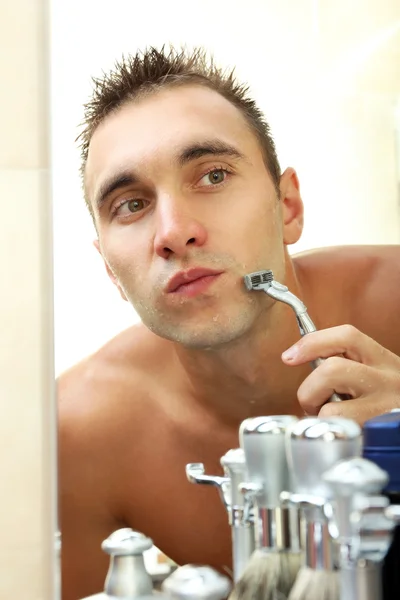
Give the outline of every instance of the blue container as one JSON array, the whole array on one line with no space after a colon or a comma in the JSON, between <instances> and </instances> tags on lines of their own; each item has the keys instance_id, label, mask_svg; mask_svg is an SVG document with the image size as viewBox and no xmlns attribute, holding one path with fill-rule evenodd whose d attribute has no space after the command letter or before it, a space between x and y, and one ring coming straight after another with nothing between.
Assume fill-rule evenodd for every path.
<instances>
[{"instance_id":1,"label":"blue container","mask_svg":"<svg viewBox=\"0 0 400 600\"><path fill-rule=\"evenodd\" d=\"M365 422L363 430L364 443L363 456L368 459L374 462L388 473L389 477L389 482L384 491L387 493L400 493L400 409L394 409L393 411L384 414Z\"/></svg>"},{"instance_id":2,"label":"blue container","mask_svg":"<svg viewBox=\"0 0 400 600\"><path fill-rule=\"evenodd\" d=\"M389 474L389 482L384 491L392 504L400 504L400 409L396 409L390 412L371 419L364 424L364 448L363 453L364 457L374 462ZM383 563L382 574L383 600L399 600L400 596L400 526L396 526L391 545Z\"/></svg>"}]
</instances>

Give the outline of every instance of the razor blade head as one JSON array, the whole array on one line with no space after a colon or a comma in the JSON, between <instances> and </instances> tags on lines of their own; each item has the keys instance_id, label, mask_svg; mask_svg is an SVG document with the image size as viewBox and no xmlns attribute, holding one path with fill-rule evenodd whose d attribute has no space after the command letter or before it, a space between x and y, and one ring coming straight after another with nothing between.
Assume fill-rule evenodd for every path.
<instances>
[{"instance_id":1,"label":"razor blade head","mask_svg":"<svg viewBox=\"0 0 400 600\"><path fill-rule=\"evenodd\" d=\"M260 287L270 283L273 281L273 271L269 270L260 271L251 273L244 276L244 280L247 290L259 289Z\"/></svg>"}]
</instances>

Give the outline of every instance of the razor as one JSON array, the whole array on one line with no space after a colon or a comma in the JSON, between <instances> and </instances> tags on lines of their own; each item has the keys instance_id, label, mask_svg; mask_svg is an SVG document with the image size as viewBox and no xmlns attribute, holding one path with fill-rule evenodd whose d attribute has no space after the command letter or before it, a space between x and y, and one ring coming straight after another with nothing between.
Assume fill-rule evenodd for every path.
<instances>
[{"instance_id":1,"label":"razor","mask_svg":"<svg viewBox=\"0 0 400 600\"><path fill-rule=\"evenodd\" d=\"M287 286L274 280L272 270L264 270L251 273L244 276L245 287L250 291L263 291L271 297L290 306L294 311L301 336L317 331L317 329L307 312L307 308L299 298L289 291ZM346 396L342 396L334 392L328 401L338 402L349 398ZM311 363L314 369L324 362L325 358L317 358Z\"/></svg>"}]
</instances>

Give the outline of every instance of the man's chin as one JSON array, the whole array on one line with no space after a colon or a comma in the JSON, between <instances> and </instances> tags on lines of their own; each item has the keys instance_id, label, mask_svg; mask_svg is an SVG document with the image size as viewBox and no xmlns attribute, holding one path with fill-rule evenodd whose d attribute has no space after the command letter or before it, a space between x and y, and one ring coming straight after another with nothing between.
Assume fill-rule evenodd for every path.
<instances>
[{"instance_id":1,"label":"man's chin","mask_svg":"<svg viewBox=\"0 0 400 600\"><path fill-rule=\"evenodd\" d=\"M231 323L220 323L216 320L211 322L203 323L199 323L199 319L194 323L187 322L183 325L182 323L169 324L161 323L148 325L149 329L158 336L181 345L189 350L209 350L221 348L237 340L246 332L247 328L245 323L236 323L234 327Z\"/></svg>"}]
</instances>

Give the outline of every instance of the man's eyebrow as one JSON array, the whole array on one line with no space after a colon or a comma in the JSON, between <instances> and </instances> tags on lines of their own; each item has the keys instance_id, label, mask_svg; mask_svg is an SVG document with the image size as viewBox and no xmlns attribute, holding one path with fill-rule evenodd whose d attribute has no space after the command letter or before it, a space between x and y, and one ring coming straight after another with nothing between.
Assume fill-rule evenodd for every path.
<instances>
[{"instance_id":1,"label":"man's eyebrow","mask_svg":"<svg viewBox=\"0 0 400 600\"><path fill-rule=\"evenodd\" d=\"M245 156L234 146L220 140L206 140L206 141L190 144L181 150L178 154L175 160L181 166L204 156L228 155L234 158L246 160ZM125 187L139 183L139 177L130 170L126 169L116 173L105 180L101 185L95 196L95 204L99 212L109 196L114 192Z\"/></svg>"},{"instance_id":2,"label":"man's eyebrow","mask_svg":"<svg viewBox=\"0 0 400 600\"><path fill-rule=\"evenodd\" d=\"M234 146L220 140L205 140L207 141L190 144L178 154L177 161L180 166L183 166L189 162L208 155L228 155L240 159L245 159L245 156Z\"/></svg>"},{"instance_id":3,"label":"man's eyebrow","mask_svg":"<svg viewBox=\"0 0 400 600\"><path fill-rule=\"evenodd\" d=\"M130 171L126 170L117 173L112 176L104 181L101 185L95 199L95 204L99 211L105 203L108 197L115 191L126 187L130 185L137 184L140 179Z\"/></svg>"}]
</instances>

